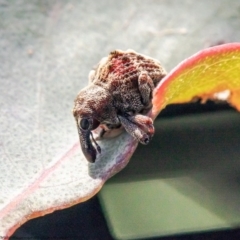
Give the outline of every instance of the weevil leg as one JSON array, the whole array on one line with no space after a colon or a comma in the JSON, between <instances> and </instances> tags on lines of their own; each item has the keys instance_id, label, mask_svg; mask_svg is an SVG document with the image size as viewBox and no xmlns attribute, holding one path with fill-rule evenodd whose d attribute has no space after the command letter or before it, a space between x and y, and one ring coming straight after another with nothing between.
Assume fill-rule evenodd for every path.
<instances>
[{"instance_id":1,"label":"weevil leg","mask_svg":"<svg viewBox=\"0 0 240 240\"><path fill-rule=\"evenodd\" d=\"M151 135L148 134L137 125L129 120L128 118L121 116L119 116L121 123L128 133L140 142L145 145L148 144L151 139Z\"/></svg>"},{"instance_id":2,"label":"weevil leg","mask_svg":"<svg viewBox=\"0 0 240 240\"><path fill-rule=\"evenodd\" d=\"M116 123L118 124L107 124L100 126L97 132L95 131L96 136L95 139L96 141L100 140L104 138L112 138L117 136L121 134L122 132L122 128L120 123Z\"/></svg>"},{"instance_id":3,"label":"weevil leg","mask_svg":"<svg viewBox=\"0 0 240 240\"><path fill-rule=\"evenodd\" d=\"M101 140L106 132L107 131L103 128L105 127L100 127L100 129L95 138L95 140Z\"/></svg>"},{"instance_id":4,"label":"weevil leg","mask_svg":"<svg viewBox=\"0 0 240 240\"><path fill-rule=\"evenodd\" d=\"M143 105L149 108L151 108L152 104L151 102L152 98L152 93L154 89L154 85L152 80L150 76L149 76L147 72L143 72L139 75L138 80L139 89L142 99Z\"/></svg>"},{"instance_id":5,"label":"weevil leg","mask_svg":"<svg viewBox=\"0 0 240 240\"><path fill-rule=\"evenodd\" d=\"M138 114L135 115L127 117L132 123L134 123L146 133L150 136L150 138L154 135L154 131L153 120L149 117L144 115Z\"/></svg>"}]
</instances>

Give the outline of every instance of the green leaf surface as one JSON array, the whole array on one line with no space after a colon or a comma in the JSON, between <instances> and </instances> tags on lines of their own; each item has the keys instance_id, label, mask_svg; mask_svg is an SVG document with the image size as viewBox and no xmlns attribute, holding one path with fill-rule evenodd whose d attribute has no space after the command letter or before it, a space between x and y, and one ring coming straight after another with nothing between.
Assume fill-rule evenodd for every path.
<instances>
[{"instance_id":1,"label":"green leaf surface","mask_svg":"<svg viewBox=\"0 0 240 240\"><path fill-rule=\"evenodd\" d=\"M240 110L240 43L230 43L209 48L199 52L182 62L171 71L159 85L155 91L155 94L153 102L154 106L153 111L153 115L156 116L166 105L175 103L185 103L193 100L197 98L207 99L224 100L228 102L237 109Z\"/></svg>"}]
</instances>

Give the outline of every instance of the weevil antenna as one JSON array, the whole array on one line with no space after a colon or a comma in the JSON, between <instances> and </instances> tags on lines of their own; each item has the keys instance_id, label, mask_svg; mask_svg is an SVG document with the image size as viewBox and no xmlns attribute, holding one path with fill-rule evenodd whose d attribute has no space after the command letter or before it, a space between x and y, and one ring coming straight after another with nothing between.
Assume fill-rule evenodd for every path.
<instances>
[{"instance_id":1,"label":"weevil antenna","mask_svg":"<svg viewBox=\"0 0 240 240\"><path fill-rule=\"evenodd\" d=\"M93 136L92 132L90 132L90 133L92 140L94 143L96 147L99 154L101 153L101 148L97 143Z\"/></svg>"}]
</instances>

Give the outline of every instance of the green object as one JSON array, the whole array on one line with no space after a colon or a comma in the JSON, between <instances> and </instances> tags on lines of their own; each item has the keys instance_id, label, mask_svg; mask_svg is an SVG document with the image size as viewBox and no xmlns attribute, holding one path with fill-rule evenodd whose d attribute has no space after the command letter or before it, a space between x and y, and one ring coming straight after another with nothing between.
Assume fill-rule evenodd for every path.
<instances>
[{"instance_id":1,"label":"green object","mask_svg":"<svg viewBox=\"0 0 240 240\"><path fill-rule=\"evenodd\" d=\"M156 123L157 133L151 147L139 147L129 164L125 169L107 182L99 194L100 201L103 207L109 228L115 239L134 239L158 236L163 236L220 229L232 228L240 224L240 210L238 206L240 201L239 186L237 178L240 153L239 146L240 114L230 111L224 111L219 113L211 113L204 115L193 115L169 119L158 119Z\"/></svg>"}]
</instances>

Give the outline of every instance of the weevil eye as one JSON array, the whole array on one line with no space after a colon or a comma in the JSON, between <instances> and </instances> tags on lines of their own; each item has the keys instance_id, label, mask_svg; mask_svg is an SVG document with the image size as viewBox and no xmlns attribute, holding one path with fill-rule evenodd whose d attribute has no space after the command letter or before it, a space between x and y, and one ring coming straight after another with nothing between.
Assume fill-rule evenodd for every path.
<instances>
[{"instance_id":1,"label":"weevil eye","mask_svg":"<svg viewBox=\"0 0 240 240\"><path fill-rule=\"evenodd\" d=\"M80 125L81 129L86 130L88 130L90 126L90 123L88 119L84 118L80 120Z\"/></svg>"}]
</instances>

